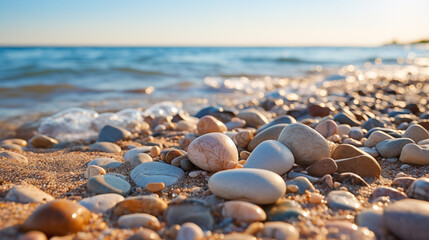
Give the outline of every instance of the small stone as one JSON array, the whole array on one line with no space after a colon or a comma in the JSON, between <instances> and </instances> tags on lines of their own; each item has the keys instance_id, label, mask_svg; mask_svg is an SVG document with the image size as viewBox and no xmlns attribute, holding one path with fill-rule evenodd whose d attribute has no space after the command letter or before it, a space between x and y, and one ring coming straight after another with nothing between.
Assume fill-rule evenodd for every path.
<instances>
[{"instance_id":1,"label":"small stone","mask_svg":"<svg viewBox=\"0 0 429 240\"><path fill-rule=\"evenodd\" d=\"M267 140L277 140L281 132L288 124L278 124L267 128L262 131L259 132L249 143L247 147L249 151L253 151L259 144Z\"/></svg>"},{"instance_id":2,"label":"small stone","mask_svg":"<svg viewBox=\"0 0 429 240\"><path fill-rule=\"evenodd\" d=\"M183 159L182 159L180 163L180 167L185 171L189 171L195 168L195 165L191 163L187 157Z\"/></svg>"},{"instance_id":3,"label":"small stone","mask_svg":"<svg viewBox=\"0 0 429 240\"><path fill-rule=\"evenodd\" d=\"M149 155L153 158L154 158L160 155L161 151L160 147L156 146L153 146L150 150L150 151Z\"/></svg>"},{"instance_id":4,"label":"small stone","mask_svg":"<svg viewBox=\"0 0 429 240\"><path fill-rule=\"evenodd\" d=\"M224 125L227 127L228 131L230 131L234 129L241 128L243 128L246 124L247 123L243 120L235 117L231 119L232 120L228 122Z\"/></svg>"},{"instance_id":5,"label":"small stone","mask_svg":"<svg viewBox=\"0 0 429 240\"><path fill-rule=\"evenodd\" d=\"M198 176L202 174L202 171L201 170L197 170L195 171L189 172L188 176L192 178L198 177Z\"/></svg>"},{"instance_id":6,"label":"small stone","mask_svg":"<svg viewBox=\"0 0 429 240\"><path fill-rule=\"evenodd\" d=\"M286 185L283 179L277 174L267 170L257 169L234 169L232 170L226 170L216 173L209 178L208 185L210 190L216 195L226 199L239 200L243 200L259 204L269 204L274 202L282 196L283 196L286 190Z\"/></svg>"},{"instance_id":7,"label":"small stone","mask_svg":"<svg viewBox=\"0 0 429 240\"><path fill-rule=\"evenodd\" d=\"M24 150L25 149L21 146L16 144L0 144L0 148L2 148L6 150L12 150L18 152L23 152Z\"/></svg>"},{"instance_id":8,"label":"small stone","mask_svg":"<svg viewBox=\"0 0 429 240\"><path fill-rule=\"evenodd\" d=\"M122 140L127 140L131 138L131 132L130 132L124 128L117 126L106 124L100 131L98 137L98 142L111 142L113 143Z\"/></svg>"},{"instance_id":9,"label":"small stone","mask_svg":"<svg viewBox=\"0 0 429 240\"><path fill-rule=\"evenodd\" d=\"M290 192L294 193L298 191L299 189L297 185L289 184L287 186L287 191Z\"/></svg>"},{"instance_id":10,"label":"small stone","mask_svg":"<svg viewBox=\"0 0 429 240\"><path fill-rule=\"evenodd\" d=\"M320 179L318 177L314 177L307 175L303 173L295 172L292 171L288 173L287 177L290 179L294 179L298 177L303 177L307 179L312 183L317 183Z\"/></svg>"},{"instance_id":11,"label":"small stone","mask_svg":"<svg viewBox=\"0 0 429 240\"><path fill-rule=\"evenodd\" d=\"M113 212L115 216L120 216L128 214L137 213L146 213L154 216L158 216L162 214L167 208L167 204L161 199L157 195L151 194L153 195L148 195L132 197L129 197L122 201L117 203L113 208Z\"/></svg>"},{"instance_id":12,"label":"small stone","mask_svg":"<svg viewBox=\"0 0 429 240\"><path fill-rule=\"evenodd\" d=\"M165 186L169 186L174 184L180 179L184 176L184 171L180 168L168 164L157 162L147 162L139 165L131 171L130 175L132 179L137 186L144 187L149 183L154 182L164 182Z\"/></svg>"},{"instance_id":13,"label":"small stone","mask_svg":"<svg viewBox=\"0 0 429 240\"><path fill-rule=\"evenodd\" d=\"M95 176L101 175L105 175L106 173L106 172L103 168L96 165L91 165L89 166L88 166L84 173L84 177L87 179L88 179Z\"/></svg>"},{"instance_id":14,"label":"small stone","mask_svg":"<svg viewBox=\"0 0 429 240\"><path fill-rule=\"evenodd\" d=\"M310 193L309 194L308 199L309 203L317 204L321 204L322 203L324 198L323 195L322 195L318 193L312 192Z\"/></svg>"},{"instance_id":15,"label":"small stone","mask_svg":"<svg viewBox=\"0 0 429 240\"><path fill-rule=\"evenodd\" d=\"M351 128L350 125L346 124L341 124L339 125L338 126L338 135L343 136L343 135L347 135L347 137L349 133Z\"/></svg>"},{"instance_id":16,"label":"small stone","mask_svg":"<svg viewBox=\"0 0 429 240\"><path fill-rule=\"evenodd\" d=\"M170 164L172 160L183 155L183 154L180 150L174 149L166 149L162 151L161 151L160 155L160 159L165 162Z\"/></svg>"},{"instance_id":17,"label":"small stone","mask_svg":"<svg viewBox=\"0 0 429 240\"><path fill-rule=\"evenodd\" d=\"M304 211L299 203L295 201L287 199L278 200L275 204L264 207L267 214L267 221L284 221L295 220L299 218L300 217L305 217L309 214L308 213Z\"/></svg>"},{"instance_id":18,"label":"small stone","mask_svg":"<svg viewBox=\"0 0 429 240\"><path fill-rule=\"evenodd\" d=\"M402 148L406 145L410 143L414 143L412 139L406 138L400 138L396 139L389 139L379 142L376 146L377 151L379 152L382 157L387 158L398 158L401 154Z\"/></svg>"},{"instance_id":19,"label":"small stone","mask_svg":"<svg viewBox=\"0 0 429 240\"><path fill-rule=\"evenodd\" d=\"M397 177L393 180L392 185L393 186L398 186L403 188L404 189L408 189L408 188L416 179L417 178L409 177Z\"/></svg>"},{"instance_id":20,"label":"small stone","mask_svg":"<svg viewBox=\"0 0 429 240\"><path fill-rule=\"evenodd\" d=\"M282 143L291 150L295 158L295 162L300 165L308 166L319 160L321 160L329 157L330 151L329 147L326 141L323 136L313 129L303 124L299 123L293 123L284 128L279 136L278 141Z\"/></svg>"},{"instance_id":21,"label":"small stone","mask_svg":"<svg viewBox=\"0 0 429 240\"><path fill-rule=\"evenodd\" d=\"M180 229L177 235L176 240L200 240L204 239L204 233L199 226L191 222L186 222L188 223L184 223Z\"/></svg>"},{"instance_id":22,"label":"small stone","mask_svg":"<svg viewBox=\"0 0 429 240\"><path fill-rule=\"evenodd\" d=\"M257 128L269 122L267 118L261 113L258 110L254 109L245 109L247 110L240 111L237 115L237 117L245 121L246 121L246 126L250 127Z\"/></svg>"},{"instance_id":23,"label":"small stone","mask_svg":"<svg viewBox=\"0 0 429 240\"><path fill-rule=\"evenodd\" d=\"M349 172L355 173L362 177L379 177L381 174L381 168L377 161L373 158L365 155L361 155L359 156L343 159L339 159L334 161L337 163L338 169L337 171L340 173Z\"/></svg>"},{"instance_id":24,"label":"small stone","mask_svg":"<svg viewBox=\"0 0 429 240\"><path fill-rule=\"evenodd\" d=\"M16 185L10 189L5 198L6 200L11 201L23 203L35 203L54 200L54 198L50 195L32 185Z\"/></svg>"},{"instance_id":25,"label":"small stone","mask_svg":"<svg viewBox=\"0 0 429 240\"><path fill-rule=\"evenodd\" d=\"M42 232L38 231L30 231L26 233L21 235L16 239L18 240L47 240L47 239L46 235Z\"/></svg>"},{"instance_id":26,"label":"small stone","mask_svg":"<svg viewBox=\"0 0 429 240\"><path fill-rule=\"evenodd\" d=\"M407 144L402 149L399 160L404 163L412 164L425 165L429 164L429 145L425 145Z\"/></svg>"},{"instance_id":27,"label":"small stone","mask_svg":"<svg viewBox=\"0 0 429 240\"><path fill-rule=\"evenodd\" d=\"M277 221L272 221L274 222L269 222L265 223L264 228L262 232L263 236L269 239L284 240L298 240L299 238L299 231L292 225L288 223Z\"/></svg>"},{"instance_id":28,"label":"small stone","mask_svg":"<svg viewBox=\"0 0 429 240\"><path fill-rule=\"evenodd\" d=\"M324 138L327 138L333 135L338 133L338 127L336 123L333 120L329 119L324 121L323 121L316 125L315 130L321 134Z\"/></svg>"},{"instance_id":29,"label":"small stone","mask_svg":"<svg viewBox=\"0 0 429 240\"><path fill-rule=\"evenodd\" d=\"M362 124L362 128L365 129L369 130L376 127L385 127L385 124L379 120L375 118L372 118L366 121L366 122Z\"/></svg>"},{"instance_id":30,"label":"small stone","mask_svg":"<svg viewBox=\"0 0 429 240\"><path fill-rule=\"evenodd\" d=\"M209 133L216 132L223 133L227 131L227 128L224 123L220 121L214 117L209 115L206 115L199 119L198 123L197 124L197 130L199 135L203 135Z\"/></svg>"},{"instance_id":31,"label":"small stone","mask_svg":"<svg viewBox=\"0 0 429 240\"><path fill-rule=\"evenodd\" d=\"M402 165L401 165L400 169L402 170L407 169L411 167L409 164L404 164Z\"/></svg>"},{"instance_id":32,"label":"small stone","mask_svg":"<svg viewBox=\"0 0 429 240\"><path fill-rule=\"evenodd\" d=\"M350 138L352 138L356 140L361 140L363 137L364 136L361 128L359 127L351 127L351 128L348 135L349 135Z\"/></svg>"},{"instance_id":33,"label":"small stone","mask_svg":"<svg viewBox=\"0 0 429 240\"><path fill-rule=\"evenodd\" d=\"M198 135L194 133L189 133L185 135L184 138L182 138L179 142L181 150L182 149L186 151L187 151L188 145L189 147L190 143L198 137Z\"/></svg>"},{"instance_id":34,"label":"small stone","mask_svg":"<svg viewBox=\"0 0 429 240\"><path fill-rule=\"evenodd\" d=\"M0 145L18 145L22 147L28 146L27 145L27 141L26 141L22 139L15 138L11 139L5 139L1 141L0 140Z\"/></svg>"},{"instance_id":35,"label":"small stone","mask_svg":"<svg viewBox=\"0 0 429 240\"><path fill-rule=\"evenodd\" d=\"M241 151L239 155L240 159L242 159L247 160L251 153L247 151Z\"/></svg>"},{"instance_id":36,"label":"small stone","mask_svg":"<svg viewBox=\"0 0 429 240\"><path fill-rule=\"evenodd\" d=\"M191 162L200 168L207 171L211 172L215 172L227 169L235 168L238 163L238 152L233 141L228 137L221 133L209 133L195 139L188 147L188 157Z\"/></svg>"},{"instance_id":37,"label":"small stone","mask_svg":"<svg viewBox=\"0 0 429 240\"><path fill-rule=\"evenodd\" d=\"M429 138L429 132L419 124L414 124L407 128L407 129L403 135L401 136L404 138L409 138L413 140L413 141L417 143L418 142Z\"/></svg>"},{"instance_id":38,"label":"small stone","mask_svg":"<svg viewBox=\"0 0 429 240\"><path fill-rule=\"evenodd\" d=\"M253 132L249 130L241 130L243 131L239 131L233 138L233 141L239 146L243 148L246 148L251 140L253 139Z\"/></svg>"},{"instance_id":39,"label":"small stone","mask_svg":"<svg viewBox=\"0 0 429 240\"><path fill-rule=\"evenodd\" d=\"M266 213L263 210L263 209L256 205L248 202L242 201L228 201L223 204L222 212L222 216L225 218L232 218L238 221L242 222L246 222L265 221L266 217Z\"/></svg>"},{"instance_id":40,"label":"small stone","mask_svg":"<svg viewBox=\"0 0 429 240\"><path fill-rule=\"evenodd\" d=\"M165 188L165 184L162 182L154 182L146 184L145 189L153 193L158 192L164 189Z\"/></svg>"},{"instance_id":41,"label":"small stone","mask_svg":"<svg viewBox=\"0 0 429 240\"><path fill-rule=\"evenodd\" d=\"M394 163L398 161L400 159L396 158L387 158L386 161L392 163Z\"/></svg>"},{"instance_id":42,"label":"small stone","mask_svg":"<svg viewBox=\"0 0 429 240\"><path fill-rule=\"evenodd\" d=\"M361 147L363 146L362 142L351 138L346 138L343 140L343 144L347 144L352 145L357 147Z\"/></svg>"},{"instance_id":43,"label":"small stone","mask_svg":"<svg viewBox=\"0 0 429 240\"><path fill-rule=\"evenodd\" d=\"M259 133L270 127L281 124L288 124L295 123L296 121L292 116L288 115L283 115L278 117L269 123L262 126L257 130L257 133Z\"/></svg>"},{"instance_id":44,"label":"small stone","mask_svg":"<svg viewBox=\"0 0 429 240\"><path fill-rule=\"evenodd\" d=\"M328 221L325 226L328 231L327 238L328 239L341 239L362 240L374 240L376 239L374 233L366 228L358 227L356 225L346 221Z\"/></svg>"},{"instance_id":45,"label":"small stone","mask_svg":"<svg viewBox=\"0 0 429 240\"><path fill-rule=\"evenodd\" d=\"M375 158L379 157L379 153L378 152L375 148L364 147L360 147L358 148L371 156Z\"/></svg>"},{"instance_id":46,"label":"small stone","mask_svg":"<svg viewBox=\"0 0 429 240\"><path fill-rule=\"evenodd\" d=\"M347 124L351 126L360 126L360 123L352 113L342 112L339 113L335 115L333 120L338 122L342 124Z\"/></svg>"},{"instance_id":47,"label":"small stone","mask_svg":"<svg viewBox=\"0 0 429 240\"><path fill-rule=\"evenodd\" d=\"M144 229L142 229L138 231L129 238L126 240L161 240L161 239L157 233L155 231L148 229L142 228Z\"/></svg>"},{"instance_id":48,"label":"small stone","mask_svg":"<svg viewBox=\"0 0 429 240\"><path fill-rule=\"evenodd\" d=\"M287 181L286 184L287 185L296 185L298 188L297 194L303 194L307 191L312 192L316 191L313 185L307 178L303 177L300 176L292 180Z\"/></svg>"},{"instance_id":49,"label":"small stone","mask_svg":"<svg viewBox=\"0 0 429 240\"><path fill-rule=\"evenodd\" d=\"M88 167L92 165L95 165L104 168L114 168L118 167L122 165L122 162L120 162L112 158L100 157L102 158L97 158L91 161L87 164Z\"/></svg>"},{"instance_id":50,"label":"small stone","mask_svg":"<svg viewBox=\"0 0 429 240\"><path fill-rule=\"evenodd\" d=\"M328 141L331 141L335 143L339 143L341 141L341 137L337 134L335 134L327 138Z\"/></svg>"},{"instance_id":51,"label":"small stone","mask_svg":"<svg viewBox=\"0 0 429 240\"><path fill-rule=\"evenodd\" d=\"M259 232L264 228L264 224L260 222L254 222L250 224L243 233L251 235L253 235Z\"/></svg>"},{"instance_id":52,"label":"small stone","mask_svg":"<svg viewBox=\"0 0 429 240\"><path fill-rule=\"evenodd\" d=\"M224 236L223 240L257 240L256 237L255 237L251 235L240 233L232 233L224 235Z\"/></svg>"},{"instance_id":53,"label":"small stone","mask_svg":"<svg viewBox=\"0 0 429 240\"><path fill-rule=\"evenodd\" d=\"M360 208L361 206L360 202L359 202L353 194L349 192L341 190L334 190L336 191L331 191L327 196L327 203L329 207L335 210L341 209L344 210L356 210Z\"/></svg>"},{"instance_id":54,"label":"small stone","mask_svg":"<svg viewBox=\"0 0 429 240\"><path fill-rule=\"evenodd\" d=\"M317 104L312 104L308 106L308 112L310 116L315 117L324 117L329 115L330 111L329 107L327 107Z\"/></svg>"},{"instance_id":55,"label":"small stone","mask_svg":"<svg viewBox=\"0 0 429 240\"><path fill-rule=\"evenodd\" d=\"M305 170L310 174L310 175L318 177L321 177L327 174L331 174L336 172L338 168L337 164L336 163L333 159L329 158L327 158L318 161L314 163Z\"/></svg>"},{"instance_id":56,"label":"small stone","mask_svg":"<svg viewBox=\"0 0 429 240\"><path fill-rule=\"evenodd\" d=\"M214 220L209 208L205 202L198 200L185 200L179 204L170 205L164 214L164 219L167 225L168 226L172 226L176 224L180 225L189 222L191 222L197 225L204 230L211 230L214 225Z\"/></svg>"},{"instance_id":57,"label":"small stone","mask_svg":"<svg viewBox=\"0 0 429 240\"><path fill-rule=\"evenodd\" d=\"M136 213L132 214L124 215L120 217L119 218L117 222L119 226L119 227L128 228L138 228L143 227L152 229L156 230L161 228L161 224L157 218L149 214L143 213Z\"/></svg>"},{"instance_id":58,"label":"small stone","mask_svg":"<svg viewBox=\"0 0 429 240\"><path fill-rule=\"evenodd\" d=\"M59 199L61 200L54 200L44 204L39 207L27 218L22 227L23 231L30 231L34 230L44 232L47 236L64 235L75 233L82 230L89 223L91 214L86 208L79 204L69 200Z\"/></svg>"},{"instance_id":59,"label":"small stone","mask_svg":"<svg viewBox=\"0 0 429 240\"><path fill-rule=\"evenodd\" d=\"M85 207L92 212L99 214L103 214L105 213L112 208L119 202L123 201L124 197L122 195L113 193L108 193L106 194L101 194L91 197L85 198L79 201L78 203Z\"/></svg>"},{"instance_id":60,"label":"small stone","mask_svg":"<svg viewBox=\"0 0 429 240\"><path fill-rule=\"evenodd\" d=\"M121 148L117 145L113 143L109 142L99 142L92 144L89 148L90 151L94 151L110 153L117 153L121 152Z\"/></svg>"},{"instance_id":61,"label":"small stone","mask_svg":"<svg viewBox=\"0 0 429 240\"><path fill-rule=\"evenodd\" d=\"M411 198L422 200L429 201L429 178L428 178L423 177L416 179L407 190L407 195Z\"/></svg>"},{"instance_id":62,"label":"small stone","mask_svg":"<svg viewBox=\"0 0 429 240\"><path fill-rule=\"evenodd\" d=\"M143 163L150 162L154 161L153 160L152 158L149 154L143 153L137 153L137 154L133 156L133 158L130 162L131 166L134 168Z\"/></svg>"},{"instance_id":63,"label":"small stone","mask_svg":"<svg viewBox=\"0 0 429 240\"><path fill-rule=\"evenodd\" d=\"M348 172L347 172L339 174L336 178L336 181L343 183L353 184L354 185L369 186L362 177L354 173Z\"/></svg>"},{"instance_id":64,"label":"small stone","mask_svg":"<svg viewBox=\"0 0 429 240\"><path fill-rule=\"evenodd\" d=\"M367 157L373 158L373 157L364 151L352 145L348 144L341 144L337 146L333 152L332 151L331 158L333 158L335 160L348 158L355 157L362 155L369 156Z\"/></svg>"},{"instance_id":65,"label":"small stone","mask_svg":"<svg viewBox=\"0 0 429 240\"><path fill-rule=\"evenodd\" d=\"M88 189L92 192L96 194L113 193L122 194L120 195L126 196L131 190L131 186L129 183L122 179L118 177L116 177L112 175L101 175L93 177L92 177L88 180L87 185Z\"/></svg>"},{"instance_id":66,"label":"small stone","mask_svg":"<svg viewBox=\"0 0 429 240\"><path fill-rule=\"evenodd\" d=\"M401 239L420 240L427 239L428 226L427 224L429 221L429 203L426 201L411 199L404 199L389 205L385 208L383 217L385 225L388 229L388 230Z\"/></svg>"},{"instance_id":67,"label":"small stone","mask_svg":"<svg viewBox=\"0 0 429 240\"><path fill-rule=\"evenodd\" d=\"M394 201L401 200L407 198L407 195L404 193L397 190L393 188L387 187L378 187L372 192L371 197L372 200L376 199L380 197L387 196L392 202Z\"/></svg>"},{"instance_id":68,"label":"small stone","mask_svg":"<svg viewBox=\"0 0 429 240\"><path fill-rule=\"evenodd\" d=\"M58 142L56 139L44 135L39 134L34 136L29 140L29 143L35 148L51 148L55 145L59 143Z\"/></svg>"},{"instance_id":69,"label":"small stone","mask_svg":"<svg viewBox=\"0 0 429 240\"><path fill-rule=\"evenodd\" d=\"M0 159L3 158L5 158L8 162L12 163L21 164L26 164L28 163L28 159L24 156L18 153L13 152L9 151L5 151L0 153Z\"/></svg>"},{"instance_id":70,"label":"small stone","mask_svg":"<svg viewBox=\"0 0 429 240\"><path fill-rule=\"evenodd\" d=\"M123 157L125 162L130 162L134 157L136 155L140 153L147 153L151 151L152 146L145 146L143 147L137 147L130 150L125 153Z\"/></svg>"},{"instance_id":71,"label":"small stone","mask_svg":"<svg viewBox=\"0 0 429 240\"><path fill-rule=\"evenodd\" d=\"M389 139L393 139L394 138L390 135L381 131L375 131L371 133L366 141L365 140L364 146L367 147L375 147L377 143L378 143L385 140Z\"/></svg>"},{"instance_id":72,"label":"small stone","mask_svg":"<svg viewBox=\"0 0 429 240\"><path fill-rule=\"evenodd\" d=\"M384 226L383 213L383 209L375 205L373 208L371 208L365 209L359 212L356 217L356 224L361 227L366 227L380 237L385 234Z\"/></svg>"},{"instance_id":73,"label":"small stone","mask_svg":"<svg viewBox=\"0 0 429 240\"><path fill-rule=\"evenodd\" d=\"M245 163L244 168L253 168L264 169L269 170L281 175L289 171L293 167L294 161L294 157L291 151L285 146L281 143L277 141L273 140L267 140L258 145L253 151Z\"/></svg>"}]
</instances>

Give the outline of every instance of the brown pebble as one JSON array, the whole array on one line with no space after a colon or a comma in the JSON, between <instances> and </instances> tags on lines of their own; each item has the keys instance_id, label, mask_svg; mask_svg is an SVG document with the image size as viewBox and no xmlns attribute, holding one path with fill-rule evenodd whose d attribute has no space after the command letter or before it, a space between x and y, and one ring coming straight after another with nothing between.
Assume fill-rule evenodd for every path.
<instances>
[{"instance_id":1,"label":"brown pebble","mask_svg":"<svg viewBox=\"0 0 429 240\"><path fill-rule=\"evenodd\" d=\"M249 143L253 138L253 132L249 130L245 130L238 132L233 138L234 142L239 146L245 148L246 148Z\"/></svg>"},{"instance_id":2,"label":"brown pebble","mask_svg":"<svg viewBox=\"0 0 429 240\"><path fill-rule=\"evenodd\" d=\"M159 156L161 152L161 151L160 147L156 146L153 146L150 150L150 151L149 155L153 158Z\"/></svg>"},{"instance_id":3,"label":"brown pebble","mask_svg":"<svg viewBox=\"0 0 429 240\"><path fill-rule=\"evenodd\" d=\"M323 121L316 125L315 130L320 133L323 137L327 138L333 135L338 133L338 127L336 123L333 120L329 119L324 121Z\"/></svg>"},{"instance_id":4,"label":"brown pebble","mask_svg":"<svg viewBox=\"0 0 429 240\"><path fill-rule=\"evenodd\" d=\"M336 172L338 168L338 167L336 163L333 159L329 158L325 159L324 159L317 161L306 169L306 170L311 176L320 177L321 177L327 174L331 174Z\"/></svg>"},{"instance_id":5,"label":"brown pebble","mask_svg":"<svg viewBox=\"0 0 429 240\"><path fill-rule=\"evenodd\" d=\"M166 203L156 195L145 195L143 196L139 196L125 199L125 200L118 203L113 209L113 213L117 216L121 216L126 214L137 213L145 213L157 216L161 215L167 207Z\"/></svg>"},{"instance_id":6,"label":"brown pebble","mask_svg":"<svg viewBox=\"0 0 429 240\"><path fill-rule=\"evenodd\" d=\"M150 229L144 228L143 228L131 236L128 240L161 240L160 236L154 231Z\"/></svg>"},{"instance_id":7,"label":"brown pebble","mask_svg":"<svg viewBox=\"0 0 429 240\"><path fill-rule=\"evenodd\" d=\"M344 159L340 159L336 160L337 166L338 166L338 170L336 170L340 173L349 172L355 173L362 177L379 177L381 174L381 168L377 161L372 157L369 157L365 155L362 155L358 156Z\"/></svg>"},{"instance_id":8,"label":"brown pebble","mask_svg":"<svg viewBox=\"0 0 429 240\"><path fill-rule=\"evenodd\" d=\"M178 157L183 155L183 154L180 150L174 149L166 149L162 151L161 151L160 155L160 159L165 162L170 164L172 160Z\"/></svg>"},{"instance_id":9,"label":"brown pebble","mask_svg":"<svg viewBox=\"0 0 429 240\"><path fill-rule=\"evenodd\" d=\"M324 196L318 193L314 192L310 192L309 195L308 199L309 203L318 204L322 203L322 202L324 198Z\"/></svg>"},{"instance_id":10,"label":"brown pebble","mask_svg":"<svg viewBox=\"0 0 429 240\"><path fill-rule=\"evenodd\" d=\"M47 239L46 235L42 232L38 231L31 231L19 236L18 240L47 240Z\"/></svg>"},{"instance_id":11,"label":"brown pebble","mask_svg":"<svg viewBox=\"0 0 429 240\"><path fill-rule=\"evenodd\" d=\"M59 143L58 142L56 139L44 135L39 134L34 136L29 140L29 143L35 148L51 148L55 145Z\"/></svg>"},{"instance_id":12,"label":"brown pebble","mask_svg":"<svg viewBox=\"0 0 429 240\"><path fill-rule=\"evenodd\" d=\"M247 151L241 151L240 154L239 153L241 159L243 159L247 160L247 159L250 155L251 153Z\"/></svg>"},{"instance_id":13,"label":"brown pebble","mask_svg":"<svg viewBox=\"0 0 429 240\"><path fill-rule=\"evenodd\" d=\"M158 192L164 189L165 188L165 184L162 182L152 182L147 184L146 183L145 189L149 191L154 193L157 192Z\"/></svg>"},{"instance_id":14,"label":"brown pebble","mask_svg":"<svg viewBox=\"0 0 429 240\"><path fill-rule=\"evenodd\" d=\"M197 128L198 134L203 135L208 133L217 132L223 133L227 131L227 128L224 123L220 121L214 117L209 115L208 115L201 117L197 124Z\"/></svg>"},{"instance_id":15,"label":"brown pebble","mask_svg":"<svg viewBox=\"0 0 429 240\"><path fill-rule=\"evenodd\" d=\"M294 193L298 191L299 189L297 185L289 184L291 185L287 185L287 191L290 192Z\"/></svg>"}]
</instances>

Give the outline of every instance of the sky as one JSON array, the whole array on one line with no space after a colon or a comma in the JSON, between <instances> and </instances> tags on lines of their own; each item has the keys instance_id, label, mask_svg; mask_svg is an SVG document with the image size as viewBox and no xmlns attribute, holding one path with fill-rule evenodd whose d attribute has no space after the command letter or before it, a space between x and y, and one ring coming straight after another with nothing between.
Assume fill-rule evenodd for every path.
<instances>
[{"instance_id":1,"label":"sky","mask_svg":"<svg viewBox=\"0 0 429 240\"><path fill-rule=\"evenodd\" d=\"M305 0L301 1L271 0L100 0L44 0L40 1L28 0L0 0L0 45L35 45L59 46L63 45L90 46L243 46L374 46L390 42L394 39L400 42L414 41L429 37L429 0L361 0L357 1L337 0Z\"/></svg>"}]
</instances>

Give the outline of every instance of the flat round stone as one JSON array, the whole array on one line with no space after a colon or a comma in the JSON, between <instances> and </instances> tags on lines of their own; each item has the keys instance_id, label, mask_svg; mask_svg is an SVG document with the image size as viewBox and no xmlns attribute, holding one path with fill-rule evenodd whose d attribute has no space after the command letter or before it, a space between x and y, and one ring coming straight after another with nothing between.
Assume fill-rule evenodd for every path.
<instances>
[{"instance_id":1,"label":"flat round stone","mask_svg":"<svg viewBox=\"0 0 429 240\"><path fill-rule=\"evenodd\" d=\"M110 153L117 153L121 152L121 148L117 145L113 143L109 142L99 142L92 144L89 148L90 151L94 151Z\"/></svg>"},{"instance_id":2,"label":"flat round stone","mask_svg":"<svg viewBox=\"0 0 429 240\"><path fill-rule=\"evenodd\" d=\"M88 180L87 185L88 189L92 192L97 194L112 193L116 193L125 196L131 191L131 185L126 181L118 177L111 175L100 175L98 176L92 177Z\"/></svg>"},{"instance_id":3,"label":"flat round stone","mask_svg":"<svg viewBox=\"0 0 429 240\"><path fill-rule=\"evenodd\" d=\"M50 195L32 185L16 185L10 189L8 193L5 198L7 200L16 202L27 203L34 203L46 201L51 201L55 199Z\"/></svg>"},{"instance_id":4,"label":"flat round stone","mask_svg":"<svg viewBox=\"0 0 429 240\"><path fill-rule=\"evenodd\" d=\"M326 200L329 207L335 210L341 209L346 210L356 210L360 208L361 206L360 202L359 202L353 194L347 191L339 190L334 190L336 191L331 191L327 196Z\"/></svg>"},{"instance_id":5,"label":"flat round stone","mask_svg":"<svg viewBox=\"0 0 429 240\"><path fill-rule=\"evenodd\" d=\"M184 171L180 168L172 165L159 162L147 162L139 165L132 170L130 175L135 184L140 187L146 187L147 183L158 182L164 182L165 186L169 186L174 184L180 179L184 176Z\"/></svg>"},{"instance_id":6,"label":"flat round stone","mask_svg":"<svg viewBox=\"0 0 429 240\"><path fill-rule=\"evenodd\" d=\"M106 194L101 194L91 197L85 198L79 201L80 204L85 207L92 212L96 213L100 213L103 214L113 207L119 202L123 201L124 197L121 195L113 193L108 193Z\"/></svg>"},{"instance_id":7,"label":"flat round stone","mask_svg":"<svg viewBox=\"0 0 429 240\"><path fill-rule=\"evenodd\" d=\"M116 160L112 158L102 157L101 157L93 160L88 163L87 166L95 165L104 168L114 168L118 167L122 165L122 162Z\"/></svg>"}]
</instances>

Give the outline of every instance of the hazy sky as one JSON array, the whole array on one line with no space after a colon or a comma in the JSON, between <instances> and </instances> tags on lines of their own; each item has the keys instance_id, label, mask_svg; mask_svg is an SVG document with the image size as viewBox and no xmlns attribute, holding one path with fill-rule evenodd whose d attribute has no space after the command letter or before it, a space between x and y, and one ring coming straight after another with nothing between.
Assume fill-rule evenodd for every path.
<instances>
[{"instance_id":1,"label":"hazy sky","mask_svg":"<svg viewBox=\"0 0 429 240\"><path fill-rule=\"evenodd\" d=\"M345 45L377 45L396 39L400 41L411 41L429 37L429 0L361 0L357 1L341 0L304 0L300 1L268 0L134 0L40 0L0 0L0 45L181 45Z\"/></svg>"}]
</instances>

